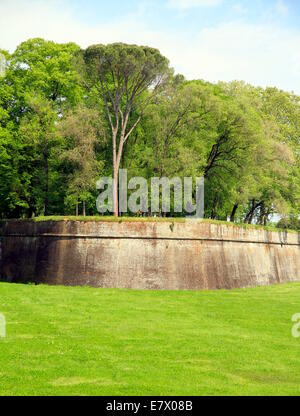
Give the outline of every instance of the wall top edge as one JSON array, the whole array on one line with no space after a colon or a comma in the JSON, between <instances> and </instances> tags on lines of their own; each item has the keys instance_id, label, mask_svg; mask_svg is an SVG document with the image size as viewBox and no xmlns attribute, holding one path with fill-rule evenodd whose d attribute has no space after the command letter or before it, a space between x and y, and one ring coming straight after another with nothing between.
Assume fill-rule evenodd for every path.
<instances>
[{"instance_id":1,"label":"wall top edge","mask_svg":"<svg viewBox=\"0 0 300 416\"><path fill-rule=\"evenodd\" d=\"M3 238L10 236L18 237L34 237L42 236L68 238L131 238L142 239L199 240L232 241L265 243L287 245L300 245L300 232L287 232L282 230L274 231L264 229L252 228L223 224L204 222L198 220L174 221L124 221L120 222L112 221L79 221L69 220L36 222L32 220L10 220L8 221L0 221L0 236Z\"/></svg>"}]
</instances>

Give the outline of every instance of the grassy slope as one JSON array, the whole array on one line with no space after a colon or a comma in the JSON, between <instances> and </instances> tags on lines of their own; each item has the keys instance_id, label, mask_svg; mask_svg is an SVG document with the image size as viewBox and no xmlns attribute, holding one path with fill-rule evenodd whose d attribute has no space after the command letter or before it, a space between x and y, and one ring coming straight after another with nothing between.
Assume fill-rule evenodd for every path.
<instances>
[{"instance_id":1,"label":"grassy slope","mask_svg":"<svg viewBox=\"0 0 300 416\"><path fill-rule=\"evenodd\" d=\"M291 337L291 316L300 311L300 284L232 291L192 292L153 292L38 286L25 286L0 283L0 311L7 316L7 339L0 339L0 395L14 395L209 395L299 394L300 376L300 341Z\"/></svg>"}]
</instances>

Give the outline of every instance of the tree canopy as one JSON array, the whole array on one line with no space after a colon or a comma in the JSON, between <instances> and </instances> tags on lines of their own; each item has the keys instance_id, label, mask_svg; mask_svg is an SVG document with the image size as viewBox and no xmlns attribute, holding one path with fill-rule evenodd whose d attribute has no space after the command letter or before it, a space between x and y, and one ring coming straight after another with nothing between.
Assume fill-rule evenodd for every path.
<instances>
[{"instance_id":1,"label":"tree canopy","mask_svg":"<svg viewBox=\"0 0 300 416\"><path fill-rule=\"evenodd\" d=\"M118 202L118 176L124 145L139 123L145 110L163 83L169 71L167 59L161 55L157 49L117 43L115 44L90 46L83 54L85 65L87 85L97 90L104 103L111 130L112 140L113 173L114 185L113 190L114 210L115 216L119 215Z\"/></svg>"},{"instance_id":2,"label":"tree canopy","mask_svg":"<svg viewBox=\"0 0 300 416\"><path fill-rule=\"evenodd\" d=\"M130 177L142 176L150 181L151 177L205 177L205 217L210 218L268 225L274 214L281 217L280 226L287 228L298 228L300 208L300 96L274 88L260 88L236 81L228 83L222 82L215 84L199 80L188 81L171 69L167 58L154 48L118 43L107 45L93 45L82 51L75 43L61 44L37 38L24 42L11 54L5 51L0 51L5 60L5 69L0 75L0 218L21 218L42 215L64 215L82 212L89 215L96 214L97 180L101 176L111 176L115 179L114 196L114 213L119 216L117 179L120 168L126 168ZM164 215L186 215L177 213L173 212Z\"/></svg>"}]
</instances>

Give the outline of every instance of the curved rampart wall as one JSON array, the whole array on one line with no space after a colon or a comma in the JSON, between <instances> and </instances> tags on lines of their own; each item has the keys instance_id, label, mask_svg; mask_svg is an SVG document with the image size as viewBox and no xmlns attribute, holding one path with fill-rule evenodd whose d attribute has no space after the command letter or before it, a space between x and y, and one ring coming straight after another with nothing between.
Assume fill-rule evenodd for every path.
<instances>
[{"instance_id":1,"label":"curved rampart wall","mask_svg":"<svg viewBox=\"0 0 300 416\"><path fill-rule=\"evenodd\" d=\"M185 222L112 222L50 221L44 222L22 221L7 221L0 224L0 278L5 281L14 282L32 282L63 285L88 285L97 287L118 288L188 290L246 287L296 281L300 281L300 234L294 233L276 232L238 227L230 225L219 225L189 220Z\"/></svg>"}]
</instances>

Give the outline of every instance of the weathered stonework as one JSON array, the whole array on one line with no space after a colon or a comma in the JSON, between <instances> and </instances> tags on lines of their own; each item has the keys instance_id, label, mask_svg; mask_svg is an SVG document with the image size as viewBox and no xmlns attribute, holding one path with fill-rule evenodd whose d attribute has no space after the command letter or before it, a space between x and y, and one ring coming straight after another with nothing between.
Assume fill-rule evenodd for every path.
<instances>
[{"instance_id":1,"label":"weathered stonework","mask_svg":"<svg viewBox=\"0 0 300 416\"><path fill-rule=\"evenodd\" d=\"M300 234L241 228L229 225L220 225L189 221L184 223L176 222L102 222L56 221L41 222L25 221L7 221L0 224L0 276L2 280L13 282L31 282L66 285L88 285L97 287L118 288L187 290L247 287L295 281L300 281Z\"/></svg>"}]
</instances>

